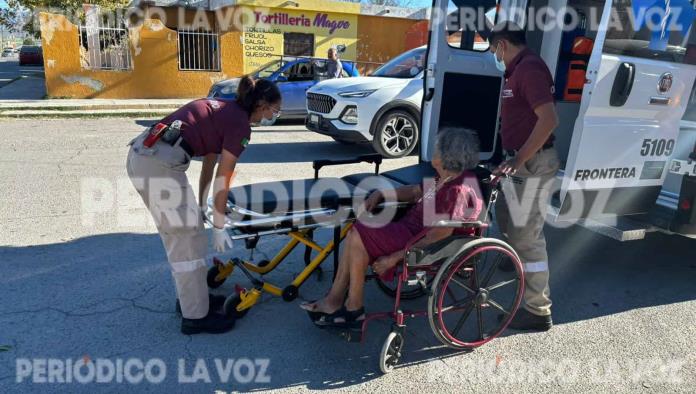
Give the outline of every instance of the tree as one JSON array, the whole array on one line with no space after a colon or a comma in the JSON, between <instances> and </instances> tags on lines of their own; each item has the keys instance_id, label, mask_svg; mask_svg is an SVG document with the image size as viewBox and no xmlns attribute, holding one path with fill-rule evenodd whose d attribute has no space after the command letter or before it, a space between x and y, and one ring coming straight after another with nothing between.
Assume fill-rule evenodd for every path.
<instances>
[{"instance_id":1,"label":"tree","mask_svg":"<svg viewBox=\"0 0 696 394\"><path fill-rule=\"evenodd\" d=\"M23 45L34 45L35 43L34 39L30 37L28 37L23 40Z\"/></svg>"},{"instance_id":2,"label":"tree","mask_svg":"<svg viewBox=\"0 0 696 394\"><path fill-rule=\"evenodd\" d=\"M58 10L69 15L81 15L82 11L83 3L88 2L92 5L96 5L105 10L111 10L126 7L130 1L128 0L5 0L7 7L0 10L0 26L8 29L12 31L25 31L37 37L39 32L37 31L38 23L33 19L38 17L38 12L45 10Z\"/></svg>"}]
</instances>

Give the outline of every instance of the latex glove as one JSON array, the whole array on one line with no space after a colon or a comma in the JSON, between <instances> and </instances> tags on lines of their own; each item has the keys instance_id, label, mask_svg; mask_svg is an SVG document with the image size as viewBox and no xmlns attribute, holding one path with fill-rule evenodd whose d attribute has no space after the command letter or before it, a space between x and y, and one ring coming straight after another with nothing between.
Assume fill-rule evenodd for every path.
<instances>
[{"instance_id":1,"label":"latex glove","mask_svg":"<svg viewBox=\"0 0 696 394\"><path fill-rule=\"evenodd\" d=\"M219 253L225 252L226 248L233 249L233 241L225 229L220 229L216 227L213 227L213 241L214 249Z\"/></svg>"}]
</instances>

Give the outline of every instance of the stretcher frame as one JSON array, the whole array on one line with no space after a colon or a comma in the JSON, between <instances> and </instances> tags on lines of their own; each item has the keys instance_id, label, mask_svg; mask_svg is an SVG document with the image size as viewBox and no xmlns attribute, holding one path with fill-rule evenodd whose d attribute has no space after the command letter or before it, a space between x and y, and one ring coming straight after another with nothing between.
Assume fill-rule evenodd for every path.
<instances>
[{"instance_id":1,"label":"stretcher frame","mask_svg":"<svg viewBox=\"0 0 696 394\"><path fill-rule=\"evenodd\" d=\"M332 208L311 209L279 216L274 216L251 211L228 202L229 213L251 218L246 220L231 220L225 225L232 240L244 240L248 249L254 250L260 237L270 235L286 235L291 239L268 261L263 261L257 264L250 260L232 258L224 262L217 258L212 259L214 264L208 272L208 285L212 288L219 287L237 268L249 279L253 286L250 290L236 286L237 297L228 297L224 307L226 313L236 317L242 317L259 299L263 292L283 298L287 303L295 300L299 294L299 289L314 272L321 272L321 265L331 253L334 253L333 276L335 277L338 267L340 244L352 227L355 219L351 208L347 206ZM263 276L271 272L280 265L291 252L301 244L305 246L305 267L286 287L281 287L264 280ZM375 165L374 175L378 175L382 157L376 154L362 156L353 159L335 160L318 160L313 162L314 179L319 180L319 170L325 166L352 164L364 162ZM333 228L333 238L322 246L314 240L313 233L317 228ZM271 229L256 231L243 231L241 230L263 226ZM316 216L329 218L324 222L316 222ZM211 222L210 215L206 215L206 221ZM313 223L307 223L308 218L312 218ZM312 258L312 251L318 253Z\"/></svg>"}]
</instances>

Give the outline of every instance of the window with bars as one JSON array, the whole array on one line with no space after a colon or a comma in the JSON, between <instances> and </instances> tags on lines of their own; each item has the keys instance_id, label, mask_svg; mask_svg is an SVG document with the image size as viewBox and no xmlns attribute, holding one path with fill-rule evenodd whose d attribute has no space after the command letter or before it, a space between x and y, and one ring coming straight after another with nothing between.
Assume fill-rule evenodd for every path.
<instances>
[{"instance_id":1,"label":"window with bars","mask_svg":"<svg viewBox=\"0 0 696 394\"><path fill-rule=\"evenodd\" d=\"M85 26L79 26L80 56L80 62L83 69L96 70L132 70L132 61L129 42L128 30L122 22L114 22L112 23L107 20L97 24Z\"/></svg>"},{"instance_id":2,"label":"window with bars","mask_svg":"<svg viewBox=\"0 0 696 394\"><path fill-rule=\"evenodd\" d=\"M297 56L301 57L304 56L309 57L314 56L314 34L296 33L284 33L284 56Z\"/></svg>"},{"instance_id":3,"label":"window with bars","mask_svg":"<svg viewBox=\"0 0 696 394\"><path fill-rule=\"evenodd\" d=\"M178 60L179 70L186 71L220 71L220 58L219 33L216 31L212 31L200 29L195 30L179 29L177 34L178 38Z\"/></svg>"}]
</instances>

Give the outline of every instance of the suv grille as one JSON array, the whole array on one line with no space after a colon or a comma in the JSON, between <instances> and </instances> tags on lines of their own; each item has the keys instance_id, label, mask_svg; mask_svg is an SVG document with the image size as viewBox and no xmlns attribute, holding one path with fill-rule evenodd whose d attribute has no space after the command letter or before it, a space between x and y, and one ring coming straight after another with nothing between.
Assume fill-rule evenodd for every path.
<instances>
[{"instance_id":1,"label":"suv grille","mask_svg":"<svg viewBox=\"0 0 696 394\"><path fill-rule=\"evenodd\" d=\"M312 93L308 93L307 96L308 109L311 111L321 113L330 113L336 103L336 101L333 97L326 95Z\"/></svg>"}]
</instances>

